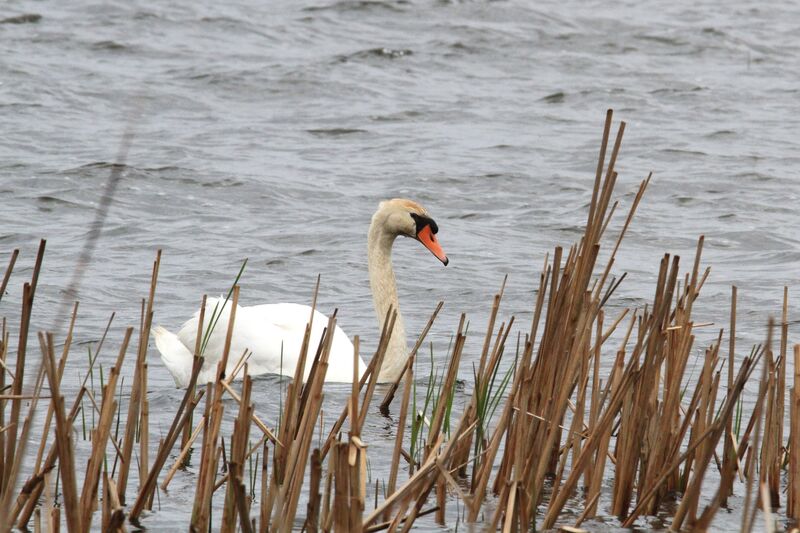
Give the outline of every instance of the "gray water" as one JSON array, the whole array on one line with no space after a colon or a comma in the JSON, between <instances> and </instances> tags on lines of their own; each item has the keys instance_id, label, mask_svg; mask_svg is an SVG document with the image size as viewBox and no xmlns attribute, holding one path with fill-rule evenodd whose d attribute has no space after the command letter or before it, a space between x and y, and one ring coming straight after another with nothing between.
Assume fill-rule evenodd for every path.
<instances>
[{"instance_id":1,"label":"gray water","mask_svg":"<svg viewBox=\"0 0 800 533\"><path fill-rule=\"evenodd\" d=\"M628 124L618 167L619 227L639 181L653 171L653 180L616 263L614 274L629 272L610 307L641 306L651 298L662 253L675 253L689 269L699 234L707 237L702 263L713 267L695 310L696 321L715 323L698 334L697 354L727 325L730 285L740 286L738 339L743 353L764 338L767 316L779 314L783 285L790 286L790 339L796 341L798 315L800 163L800 8L796 3L698 2L483 2L316 0L293 2L19 2L4 4L0 26L0 212L2 255L20 247L20 258L2 307L3 316L17 316L23 280L29 276L40 237L49 240L34 315L34 328L51 327L102 195L126 127L135 134L98 248L80 289L79 341L97 341L112 311L118 312L110 335L118 342L126 325L137 325L156 249L163 249L154 321L174 329L197 307L202 295L226 292L244 258L250 258L242 283L241 303L309 302L317 274L321 274L320 310L339 309L339 325L374 349L377 332L366 273L365 237L370 215L382 198L402 196L422 202L439 224L441 241L451 261L446 269L413 241L398 241L394 256L402 307L410 336L418 334L439 299L447 303L430 337L439 362L462 311L471 319L471 331L481 332L504 274L510 275L502 312L527 330L539 270L547 252L578 240L588 205L605 110L611 107ZM195 480L192 468L180 474L143 525L154 530L185 525ZM168 407L181 397L152 351L149 378L153 439L165 433L171 420ZM382 477L394 433L392 420L374 416L365 432L376 477ZM276 411L278 381L267 377L256 384L257 411L270 421ZM468 383L481 340L478 333L468 343L461 374ZM716 529L739 528L736 510L720 513ZM75 387L85 362L75 360L65 379ZM328 399L335 405L347 393L331 386ZM611 518L590 523L595 530L616 526ZM110 366L115 347L103 354Z\"/></svg>"}]
</instances>

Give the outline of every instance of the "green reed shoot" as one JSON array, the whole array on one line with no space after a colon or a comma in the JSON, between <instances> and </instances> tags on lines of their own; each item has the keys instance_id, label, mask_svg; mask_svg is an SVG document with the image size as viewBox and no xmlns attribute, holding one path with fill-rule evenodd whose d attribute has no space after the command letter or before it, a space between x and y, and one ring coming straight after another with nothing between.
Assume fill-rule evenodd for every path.
<instances>
[{"instance_id":1,"label":"green reed shoot","mask_svg":"<svg viewBox=\"0 0 800 533\"><path fill-rule=\"evenodd\" d=\"M451 427L450 422L452 411L453 401L455 393L456 386L457 382L454 382L451 387L449 391L446 391L447 394L446 399L446 406L444 418L443 423L443 429L444 433L447 437L449 441L451 434Z\"/></svg>"},{"instance_id":2,"label":"green reed shoot","mask_svg":"<svg viewBox=\"0 0 800 533\"><path fill-rule=\"evenodd\" d=\"M227 294L221 308L218 309L219 302L216 303L209 321L209 328L204 333L203 339L201 344L200 355L204 354L207 345L219 319L225 307L232 296L234 288L239 282L240 277L243 273L248 260L246 257L236 277ZM203 327L203 324L198 326Z\"/></svg>"},{"instance_id":3,"label":"green reed shoot","mask_svg":"<svg viewBox=\"0 0 800 533\"><path fill-rule=\"evenodd\" d=\"M516 367L516 359L514 364L506 371L497 389L490 390L490 398L487 421L487 425L493 418L497 408L500 402L504 396L512 377L513 377ZM494 375L492 382L494 385ZM496 376L497 369L496 368L495 374Z\"/></svg>"},{"instance_id":4,"label":"green reed shoot","mask_svg":"<svg viewBox=\"0 0 800 533\"><path fill-rule=\"evenodd\" d=\"M441 387L436 384L443 379L444 369L441 374L435 370L436 366L434 362L433 352L431 344L431 365L425 392L425 400L422 409L418 411L416 405L416 383L412 395L414 397L411 433L410 455L416 463L420 462L418 457L422 448L420 444L424 442L425 425L428 424L427 417L430 407L430 412L433 413L438 399L438 391Z\"/></svg>"},{"instance_id":5,"label":"green reed shoot","mask_svg":"<svg viewBox=\"0 0 800 533\"><path fill-rule=\"evenodd\" d=\"M85 416L84 403L82 398L81 401L81 405L80 409L82 422L82 437L85 442L86 439L86 423ZM79 375L79 382L80 380L80 373Z\"/></svg>"},{"instance_id":6,"label":"green reed shoot","mask_svg":"<svg viewBox=\"0 0 800 533\"><path fill-rule=\"evenodd\" d=\"M490 379L483 383L479 380L474 363L473 364L473 370L474 382L477 388L476 395L476 417L477 421L473 452L475 460L479 462L479 458L484 449L485 443L485 437L487 433L493 416L508 387L516 365L516 360L515 364L510 366L505 373L496 388L495 384L499 369L499 364L495 365Z\"/></svg>"},{"instance_id":7,"label":"green reed shoot","mask_svg":"<svg viewBox=\"0 0 800 533\"><path fill-rule=\"evenodd\" d=\"M415 469L416 461L415 457L416 445L419 434L418 419L416 380L413 381L411 396L412 405L411 410L411 428L409 449L409 453L412 460L410 467L411 474ZM418 360L414 361L415 370L414 374L417 375Z\"/></svg>"},{"instance_id":8,"label":"green reed shoot","mask_svg":"<svg viewBox=\"0 0 800 533\"><path fill-rule=\"evenodd\" d=\"M250 485L250 498L255 501L255 488L257 479L258 469L253 467L260 464L260 452L256 452L254 459L252 453L248 458L248 465ZM248 448L252 448L252 443L249 439L248 444Z\"/></svg>"},{"instance_id":9,"label":"green reed shoot","mask_svg":"<svg viewBox=\"0 0 800 533\"><path fill-rule=\"evenodd\" d=\"M114 433L114 437L117 442L119 442L119 435L121 415L122 399L122 391L124 387L124 376L120 376L120 385L118 390L117 411L115 428ZM118 462L119 455L115 453L114 456L114 461L112 469L111 478L115 475Z\"/></svg>"},{"instance_id":10,"label":"green reed shoot","mask_svg":"<svg viewBox=\"0 0 800 533\"><path fill-rule=\"evenodd\" d=\"M444 433L449 440L451 433L450 421L452 413L453 398L455 391L457 380L456 378L450 390L446 391L446 408L442 428ZM449 360L452 355L451 351L453 347L454 336L451 335L448 343L447 354L445 360ZM435 413L436 407L434 404L433 410ZM467 321L466 328L470 325ZM432 348L432 342L431 344L431 350Z\"/></svg>"},{"instance_id":11,"label":"green reed shoot","mask_svg":"<svg viewBox=\"0 0 800 533\"><path fill-rule=\"evenodd\" d=\"M91 349L90 347L87 347L87 353L89 365L89 377L91 392L94 397L97 397L96 392L94 385L93 359ZM91 420L92 428L94 428L96 424L95 419L95 410L91 408ZM86 440L85 434L83 439Z\"/></svg>"},{"instance_id":12,"label":"green reed shoot","mask_svg":"<svg viewBox=\"0 0 800 533\"><path fill-rule=\"evenodd\" d=\"M734 430L737 440L740 440L740 435L741 425L743 410L743 399L740 397L737 402L736 409L734 428Z\"/></svg>"}]
</instances>

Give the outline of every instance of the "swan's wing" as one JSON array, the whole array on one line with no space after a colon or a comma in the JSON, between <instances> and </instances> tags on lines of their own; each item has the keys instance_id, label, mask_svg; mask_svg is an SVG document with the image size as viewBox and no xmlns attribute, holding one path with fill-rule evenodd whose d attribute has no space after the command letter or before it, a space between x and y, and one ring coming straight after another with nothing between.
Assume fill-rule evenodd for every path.
<instances>
[{"instance_id":1,"label":"swan's wing","mask_svg":"<svg viewBox=\"0 0 800 533\"><path fill-rule=\"evenodd\" d=\"M266 304L258 305L247 308L249 313L250 312L260 320L269 322L275 326L289 333L295 333L299 330L301 335L305 333L305 328L311 317L312 308L306 305L291 303L280 303L278 304ZM312 329L321 331L328 324L328 317L315 309Z\"/></svg>"}]
</instances>

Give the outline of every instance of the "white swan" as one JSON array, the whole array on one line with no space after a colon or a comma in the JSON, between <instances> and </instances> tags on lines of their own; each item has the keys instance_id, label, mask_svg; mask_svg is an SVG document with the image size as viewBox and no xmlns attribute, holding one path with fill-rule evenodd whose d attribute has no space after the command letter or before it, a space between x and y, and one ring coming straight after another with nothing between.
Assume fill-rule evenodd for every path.
<instances>
[{"instance_id":1,"label":"white swan","mask_svg":"<svg viewBox=\"0 0 800 533\"><path fill-rule=\"evenodd\" d=\"M437 225L422 206L410 200L395 199L381 202L372 219L368 235L368 267L373 300L380 327L390 307L398 311L393 333L389 341L379 377L379 382L395 381L406 363L408 350L403 320L399 312L396 282L391 260L391 249L397 236L411 237L419 241L447 266L448 260L435 235L438 231ZM293 376L301 349L305 328L311 314L311 307L299 304L282 303L237 308L227 371L231 372L245 350L252 352L248 360L248 374L253 375L269 373ZM163 362L174 378L177 387L188 387L191 374L194 349L200 310L175 335L159 325L153 329L153 336ZM351 382L353 377L353 344L340 327L336 326L330 352L326 382ZM207 342L204 365L198 377L198 384L216 380L216 367L222 356L231 306L230 301L222 312ZM315 310L304 380L308 378L313 356L329 318ZM209 298L206 303L204 331L208 329L215 306L222 309L223 299ZM360 358L358 372L359 378L367 367Z\"/></svg>"}]
</instances>

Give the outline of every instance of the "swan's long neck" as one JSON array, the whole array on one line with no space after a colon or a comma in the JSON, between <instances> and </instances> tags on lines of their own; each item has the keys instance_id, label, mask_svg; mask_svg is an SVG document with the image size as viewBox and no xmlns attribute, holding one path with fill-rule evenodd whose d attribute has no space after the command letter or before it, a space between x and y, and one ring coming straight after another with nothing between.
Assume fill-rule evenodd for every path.
<instances>
[{"instance_id":1,"label":"swan's long neck","mask_svg":"<svg viewBox=\"0 0 800 533\"><path fill-rule=\"evenodd\" d=\"M380 213L376 213L372 220L368 237L368 263L371 291L379 325L382 329L389 307L397 311L397 317L380 372L379 381L383 382L394 381L403 369L406 363L408 352L404 323L400 313L395 275L392 268L391 255L392 248L396 235L386 231Z\"/></svg>"}]
</instances>

